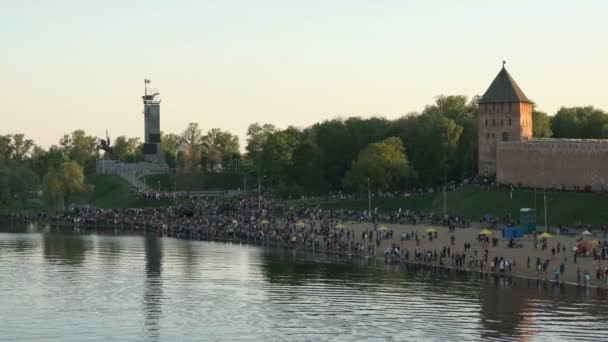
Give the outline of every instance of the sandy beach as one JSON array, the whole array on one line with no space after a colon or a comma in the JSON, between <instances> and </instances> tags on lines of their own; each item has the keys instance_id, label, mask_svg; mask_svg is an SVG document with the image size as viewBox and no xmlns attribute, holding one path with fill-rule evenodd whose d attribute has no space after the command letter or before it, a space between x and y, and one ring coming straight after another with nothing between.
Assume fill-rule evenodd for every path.
<instances>
[{"instance_id":1,"label":"sandy beach","mask_svg":"<svg viewBox=\"0 0 608 342\"><path fill-rule=\"evenodd\" d=\"M498 243L495 247L488 243L488 264L483 271L490 272L490 262L494 257L510 259L515 262L515 270L507 273L515 276L539 278L536 268L536 261L538 257L543 262L549 259L549 264L545 271L540 275L541 279L555 280L554 268L563 262L566 270L559 280L569 283L577 283L577 269L580 268L581 276L581 283L585 271L589 272L591 276L590 285L606 287L606 279L597 280L596 275L597 266L604 268L608 266L608 260L600 260L599 262L592 257L584 257L578 256L575 264L573 248L576 244L577 236L555 235L547 240L547 248L542 250L539 243L538 248L534 248L535 243L532 235L525 235L524 238L516 239L517 244L524 245L519 248L508 248L509 239L501 238L501 230L493 230L494 234L491 236L498 238ZM469 266L468 261L475 259L482 259L484 255L483 244L477 238L481 228L456 228L454 233L450 233L448 227L431 226L438 230L436 239L430 241L425 231L430 225L384 224L388 229L393 231L393 239L383 239L380 246L376 251L376 257L384 257L384 250L394 244L409 251L411 261L415 250L422 251L436 251L440 254L444 247L450 246L451 254L457 253L463 254L465 242L472 246L466 253L466 264L461 268L479 272L481 267ZM361 233L365 230L373 230L373 225L369 223L346 223L344 229L353 230L355 237L355 242L361 242ZM413 239L401 241L401 233L410 233L417 232L420 239L418 247ZM553 259L551 249L559 244L566 247L565 254L562 246ZM602 236L596 234L587 236L586 239L599 240L604 240ZM443 263L447 266L451 266L451 258L445 258ZM451 235L455 236L454 245L451 245ZM530 266L527 268L527 260L530 256Z\"/></svg>"}]
</instances>

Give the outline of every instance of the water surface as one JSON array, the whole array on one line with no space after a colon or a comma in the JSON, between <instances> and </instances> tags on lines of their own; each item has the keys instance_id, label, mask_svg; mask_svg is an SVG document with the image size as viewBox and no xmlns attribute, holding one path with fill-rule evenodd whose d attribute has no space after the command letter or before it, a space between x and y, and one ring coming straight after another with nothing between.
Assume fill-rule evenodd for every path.
<instances>
[{"instance_id":1,"label":"water surface","mask_svg":"<svg viewBox=\"0 0 608 342\"><path fill-rule=\"evenodd\" d=\"M127 235L110 232L83 232L14 228L5 226L0 231L0 341L155 341L247 340L256 341L285 340L378 340L450 341L455 340L517 340L546 341L563 340L596 341L608 339L608 313L604 293L572 287L557 288L534 280L481 278L475 274L462 274L413 266L388 266L359 259L336 258L291 251L279 251L257 246L171 239L148 235Z\"/></svg>"}]
</instances>

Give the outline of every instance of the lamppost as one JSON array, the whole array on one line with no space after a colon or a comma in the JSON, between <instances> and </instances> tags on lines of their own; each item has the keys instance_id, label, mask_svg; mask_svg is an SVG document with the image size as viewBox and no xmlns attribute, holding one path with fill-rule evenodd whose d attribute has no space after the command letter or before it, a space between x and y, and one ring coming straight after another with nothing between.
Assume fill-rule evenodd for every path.
<instances>
[{"instance_id":1,"label":"lamppost","mask_svg":"<svg viewBox=\"0 0 608 342\"><path fill-rule=\"evenodd\" d=\"M368 176L367 180L368 190L368 206L370 220L372 218L371 205L371 194L370 183L370 179Z\"/></svg>"}]
</instances>

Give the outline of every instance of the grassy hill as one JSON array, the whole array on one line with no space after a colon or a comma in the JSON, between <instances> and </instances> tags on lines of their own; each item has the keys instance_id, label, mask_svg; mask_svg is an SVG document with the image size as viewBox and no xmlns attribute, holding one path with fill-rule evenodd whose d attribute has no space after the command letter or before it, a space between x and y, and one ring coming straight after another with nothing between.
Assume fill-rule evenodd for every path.
<instances>
[{"instance_id":1,"label":"grassy hill","mask_svg":"<svg viewBox=\"0 0 608 342\"><path fill-rule=\"evenodd\" d=\"M521 191L514 191L512 201L508 191L485 190L478 187L470 186L447 193L447 213L463 215L473 220L478 220L485 215L497 216L501 217L509 213L519 218L519 208L537 208L537 224L544 225L543 191L536 191L536 197L534 191L529 190ZM608 194L586 193L546 192L548 225L568 224L572 225L580 223L600 224L608 223ZM372 199L372 208L377 208L382 212L389 212L401 208L405 210L419 210L439 213L443 212L443 193L434 193L401 198L379 199ZM317 198L314 202L324 208L339 208L368 209L367 199L357 200L329 200Z\"/></svg>"},{"instance_id":2,"label":"grassy hill","mask_svg":"<svg viewBox=\"0 0 608 342\"><path fill-rule=\"evenodd\" d=\"M544 225L543 191L523 191L514 191L512 200L507 191L487 190L473 186L469 186L447 193L447 213L463 215L475 221L486 215L501 217L507 214L519 217L519 208L535 208L537 213L537 225ZM608 194L557 192L547 192L547 216L550 225L566 224L570 225L583 224L601 224L608 223ZM86 203L103 208L115 208L161 206L167 204L162 201L141 199L130 191L130 185L118 175L87 175L87 182L94 185L95 189L86 199ZM407 197L372 200L372 207L386 213L402 208L404 210L419 210L439 213L443 212L443 193L432 193ZM339 200L320 197L306 203L310 205L319 205L324 208L333 209L368 209L367 199L353 200ZM172 189L171 182L179 182L180 176L170 175L147 176L147 182L151 185L161 181L161 189ZM201 182L199 186L210 184Z\"/></svg>"},{"instance_id":3,"label":"grassy hill","mask_svg":"<svg viewBox=\"0 0 608 342\"><path fill-rule=\"evenodd\" d=\"M121 177L117 175L89 174L86 178L86 183L90 184L94 186L93 192L85 196L84 203L101 208L125 208L138 207L161 206L167 203L163 201L151 200L142 199L132 192L129 183Z\"/></svg>"},{"instance_id":4,"label":"grassy hill","mask_svg":"<svg viewBox=\"0 0 608 342\"><path fill-rule=\"evenodd\" d=\"M172 191L176 189L182 191L211 190L233 190L239 188L243 189L244 183L244 174L238 173L231 173L223 172L219 173L213 172L202 172L190 174L162 174L146 176L146 185L157 190L159 183L161 191ZM254 179L249 175L248 183L248 187L255 187ZM140 179L143 181L143 177Z\"/></svg>"}]
</instances>

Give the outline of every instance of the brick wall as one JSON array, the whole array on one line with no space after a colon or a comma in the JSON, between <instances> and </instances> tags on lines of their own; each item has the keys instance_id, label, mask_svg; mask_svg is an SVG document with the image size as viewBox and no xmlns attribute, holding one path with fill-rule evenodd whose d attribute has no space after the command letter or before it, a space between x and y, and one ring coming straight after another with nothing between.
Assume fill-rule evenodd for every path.
<instances>
[{"instance_id":1,"label":"brick wall","mask_svg":"<svg viewBox=\"0 0 608 342\"><path fill-rule=\"evenodd\" d=\"M497 148L497 179L500 184L507 184L522 185L528 187L552 187L572 189L576 186L583 190L587 186L591 186L593 190L608 189L608 140L542 139L536 139L526 142L499 142Z\"/></svg>"}]
</instances>

